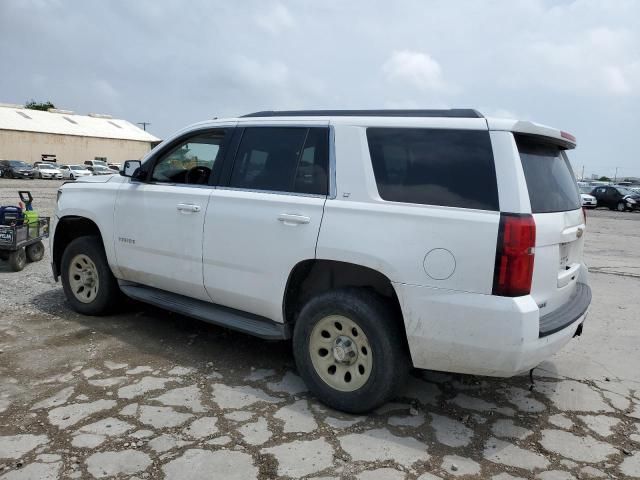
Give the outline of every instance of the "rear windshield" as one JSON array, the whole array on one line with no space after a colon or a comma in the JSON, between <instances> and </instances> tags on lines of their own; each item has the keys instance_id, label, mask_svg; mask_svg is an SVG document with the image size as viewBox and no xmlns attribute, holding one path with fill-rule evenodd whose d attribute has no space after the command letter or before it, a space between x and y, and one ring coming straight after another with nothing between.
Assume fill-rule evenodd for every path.
<instances>
[{"instance_id":1,"label":"rear windshield","mask_svg":"<svg viewBox=\"0 0 640 480\"><path fill-rule=\"evenodd\" d=\"M546 213L575 210L581 207L581 201L574 174L565 152L558 147L550 144L537 142L526 137L516 137L518 147L530 198L532 213Z\"/></svg>"},{"instance_id":2,"label":"rear windshield","mask_svg":"<svg viewBox=\"0 0 640 480\"><path fill-rule=\"evenodd\" d=\"M487 131L413 128L367 128L367 137L372 164L379 194L382 199L390 201L497 211L499 207L495 168L489 135Z\"/></svg>"}]
</instances>

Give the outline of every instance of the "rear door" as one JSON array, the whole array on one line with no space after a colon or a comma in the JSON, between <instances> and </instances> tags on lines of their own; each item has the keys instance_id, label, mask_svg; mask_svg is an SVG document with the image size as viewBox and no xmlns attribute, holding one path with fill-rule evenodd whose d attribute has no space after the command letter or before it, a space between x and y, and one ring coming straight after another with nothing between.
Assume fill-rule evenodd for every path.
<instances>
[{"instance_id":1,"label":"rear door","mask_svg":"<svg viewBox=\"0 0 640 480\"><path fill-rule=\"evenodd\" d=\"M204 226L203 263L205 288L215 303L282 322L283 293L290 273L295 265L301 261L314 258L318 235L328 188L328 125L324 122L306 126L248 126L236 129L236 137L230 149L236 151L235 161L224 164L226 181L212 192Z\"/></svg>"},{"instance_id":2,"label":"rear door","mask_svg":"<svg viewBox=\"0 0 640 480\"><path fill-rule=\"evenodd\" d=\"M530 137L516 135L516 140L521 160L536 228L536 238L534 267L531 294L539 307L541 317L552 312L568 302L575 291L579 280L583 256L585 222L578 188L566 151L555 145Z\"/></svg>"}]
</instances>

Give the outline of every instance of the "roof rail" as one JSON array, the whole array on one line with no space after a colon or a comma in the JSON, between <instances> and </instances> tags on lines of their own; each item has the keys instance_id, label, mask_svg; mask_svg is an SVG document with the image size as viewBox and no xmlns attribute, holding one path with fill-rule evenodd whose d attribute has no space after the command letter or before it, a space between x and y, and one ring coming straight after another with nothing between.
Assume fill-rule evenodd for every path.
<instances>
[{"instance_id":1,"label":"roof rail","mask_svg":"<svg viewBox=\"0 0 640 480\"><path fill-rule=\"evenodd\" d=\"M462 118L485 118L482 114L476 110L472 109L380 109L375 110L301 110L279 111L263 111L251 113L242 116L242 118L251 117L318 116L364 116L368 117L372 116L391 117L431 117Z\"/></svg>"}]
</instances>

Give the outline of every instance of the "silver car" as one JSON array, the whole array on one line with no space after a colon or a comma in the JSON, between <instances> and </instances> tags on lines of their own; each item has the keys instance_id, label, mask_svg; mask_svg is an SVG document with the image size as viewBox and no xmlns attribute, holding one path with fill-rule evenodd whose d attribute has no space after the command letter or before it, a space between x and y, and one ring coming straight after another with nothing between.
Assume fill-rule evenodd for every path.
<instances>
[{"instance_id":1,"label":"silver car","mask_svg":"<svg viewBox=\"0 0 640 480\"><path fill-rule=\"evenodd\" d=\"M63 179L63 175L61 171L56 166L49 164L43 163L39 163L34 166L35 173L34 177L42 179Z\"/></svg>"}]
</instances>

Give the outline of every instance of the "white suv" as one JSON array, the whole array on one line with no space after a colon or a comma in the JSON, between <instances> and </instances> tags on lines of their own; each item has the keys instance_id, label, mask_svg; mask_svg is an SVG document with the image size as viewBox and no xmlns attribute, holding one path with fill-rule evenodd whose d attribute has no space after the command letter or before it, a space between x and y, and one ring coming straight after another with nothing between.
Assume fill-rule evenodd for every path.
<instances>
[{"instance_id":1,"label":"white suv","mask_svg":"<svg viewBox=\"0 0 640 480\"><path fill-rule=\"evenodd\" d=\"M97 316L113 310L122 294L179 313L269 339L292 339L297 369L314 393L333 408L360 413L376 407L396 394L411 367L492 376L510 376L533 368L580 333L592 297L582 259L585 223L578 190L566 153L576 145L570 134L529 122L485 118L474 110L260 112L237 118L200 123L179 131L139 161L126 161L121 176L87 178L60 188L52 242L54 277L60 276L68 302L78 312Z\"/></svg>"}]
</instances>

